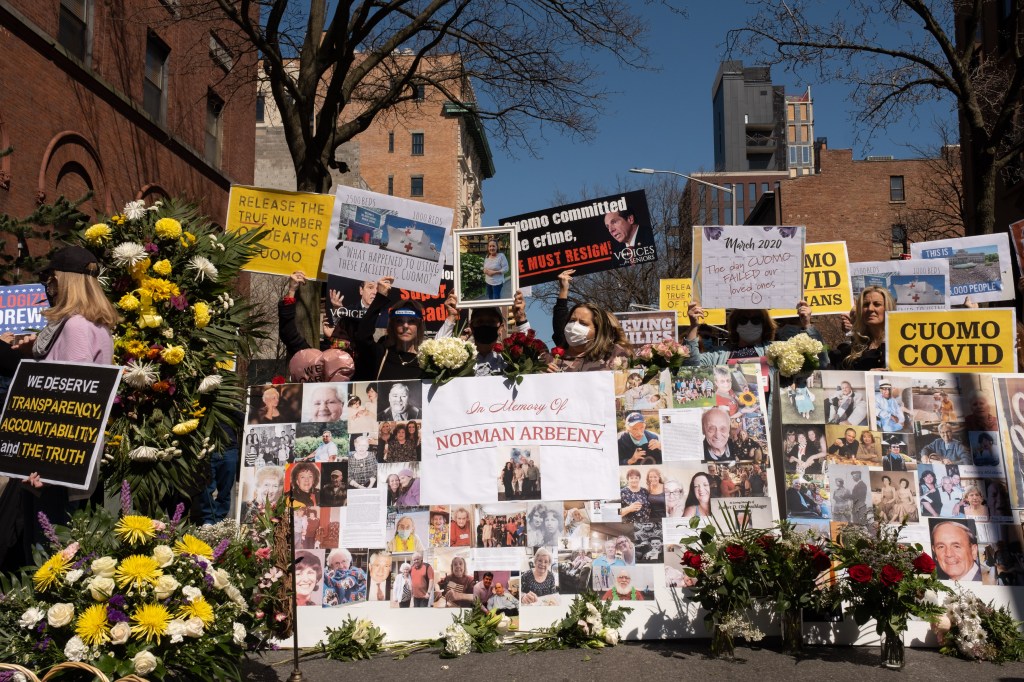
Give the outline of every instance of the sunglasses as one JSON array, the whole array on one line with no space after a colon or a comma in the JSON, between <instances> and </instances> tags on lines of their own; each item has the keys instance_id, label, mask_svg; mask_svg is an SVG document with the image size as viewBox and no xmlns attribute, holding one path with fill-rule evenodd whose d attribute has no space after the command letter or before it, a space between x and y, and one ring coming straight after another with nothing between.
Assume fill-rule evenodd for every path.
<instances>
[{"instance_id":1,"label":"sunglasses","mask_svg":"<svg viewBox=\"0 0 1024 682\"><path fill-rule=\"evenodd\" d=\"M763 319L761 313L754 313L752 314L737 314L735 317L737 324L762 323Z\"/></svg>"}]
</instances>

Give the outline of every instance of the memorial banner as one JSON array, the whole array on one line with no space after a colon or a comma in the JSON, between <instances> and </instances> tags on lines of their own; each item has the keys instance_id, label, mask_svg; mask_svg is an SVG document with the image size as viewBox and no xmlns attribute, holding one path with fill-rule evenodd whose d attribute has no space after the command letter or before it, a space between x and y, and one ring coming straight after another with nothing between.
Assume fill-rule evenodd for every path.
<instances>
[{"instance_id":1,"label":"memorial banner","mask_svg":"<svg viewBox=\"0 0 1024 682\"><path fill-rule=\"evenodd\" d=\"M614 313L620 324L634 351L647 344L652 344L666 340L678 341L678 333L677 316L675 311L645 311L641 312L620 312Z\"/></svg>"},{"instance_id":2,"label":"memorial banner","mask_svg":"<svg viewBox=\"0 0 1024 682\"><path fill-rule=\"evenodd\" d=\"M515 227L519 240L519 284L526 287L556 280L559 273L567 269L576 269L575 276L657 261L657 251L644 191L633 191L500 219L499 224L504 227Z\"/></svg>"},{"instance_id":3,"label":"memorial banner","mask_svg":"<svg viewBox=\"0 0 1024 682\"><path fill-rule=\"evenodd\" d=\"M854 304L850 278L849 265L846 242L809 243L805 245L803 268L803 298L810 306L814 314L836 314L849 313ZM794 308L787 309L774 309L769 312L775 318L794 317L798 314Z\"/></svg>"},{"instance_id":4,"label":"memorial banner","mask_svg":"<svg viewBox=\"0 0 1024 682\"><path fill-rule=\"evenodd\" d=\"M395 277L394 286L433 296L439 289L445 263L451 263L451 229L454 213L453 209L339 185L336 191L330 234L322 268L324 272L362 281L376 281L385 276Z\"/></svg>"},{"instance_id":5,"label":"memorial banner","mask_svg":"<svg viewBox=\"0 0 1024 682\"><path fill-rule=\"evenodd\" d=\"M14 375L0 419L0 473L15 478L25 478L36 471L44 483L84 490L89 488L98 470L97 459L102 453L104 431L121 377L122 368L117 366L50 362L25 361L20 363Z\"/></svg>"},{"instance_id":6,"label":"memorial banner","mask_svg":"<svg viewBox=\"0 0 1024 682\"><path fill-rule=\"evenodd\" d=\"M692 280L688 278L678 278L674 279L660 279L660 310L676 310L678 323L685 325L689 324L687 313L692 297ZM726 321L725 309L719 308L717 309L705 309L706 316L703 321L705 325L724 325Z\"/></svg>"},{"instance_id":7,"label":"memorial banner","mask_svg":"<svg viewBox=\"0 0 1024 682\"><path fill-rule=\"evenodd\" d=\"M877 286L889 290L898 310L907 311L941 310L950 308L950 299L948 295L949 265L945 260L892 260L894 261L854 262L849 265L854 298L858 297L865 286Z\"/></svg>"},{"instance_id":8,"label":"memorial banner","mask_svg":"<svg viewBox=\"0 0 1024 682\"><path fill-rule=\"evenodd\" d=\"M31 330L39 330L47 324L40 314L49 307L44 284L23 284L11 286L0 287L0 333L10 332L16 334L23 334Z\"/></svg>"},{"instance_id":9,"label":"memorial banner","mask_svg":"<svg viewBox=\"0 0 1024 682\"><path fill-rule=\"evenodd\" d=\"M1015 312L1013 308L989 309L961 309L931 312L913 312L891 311L886 315L886 346L889 368L894 371L915 371L969 373L1003 373L1016 371L1016 354L1015 349L1016 329Z\"/></svg>"},{"instance_id":10,"label":"memorial banner","mask_svg":"<svg viewBox=\"0 0 1024 682\"><path fill-rule=\"evenodd\" d=\"M794 305L802 298L803 288L802 264L805 235L805 227L755 226L695 226L693 236L693 271L694 299L704 307L751 309L783 308Z\"/></svg>"},{"instance_id":11,"label":"memorial banner","mask_svg":"<svg viewBox=\"0 0 1024 682\"><path fill-rule=\"evenodd\" d=\"M1011 301L1015 299L1008 235L1004 233L991 234L915 243L911 244L912 259L943 260L949 263L949 305L961 305L969 295L974 302L995 301Z\"/></svg>"},{"instance_id":12,"label":"memorial banner","mask_svg":"<svg viewBox=\"0 0 1024 682\"><path fill-rule=\"evenodd\" d=\"M229 232L247 232L253 230L266 230L270 233L262 240L260 252L243 268L248 271L284 275L300 270L310 279L320 279L320 266L329 229L334 197L330 195L307 193L233 185L230 190L225 229Z\"/></svg>"}]
</instances>

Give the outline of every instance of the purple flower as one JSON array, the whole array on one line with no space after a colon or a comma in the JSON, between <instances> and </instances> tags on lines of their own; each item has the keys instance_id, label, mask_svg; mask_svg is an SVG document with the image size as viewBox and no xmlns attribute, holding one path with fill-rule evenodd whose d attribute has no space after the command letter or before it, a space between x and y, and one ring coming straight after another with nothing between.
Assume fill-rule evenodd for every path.
<instances>
[{"instance_id":1,"label":"purple flower","mask_svg":"<svg viewBox=\"0 0 1024 682\"><path fill-rule=\"evenodd\" d=\"M214 561L218 560L226 551L230 545L230 538L224 538L217 546L214 550L213 555Z\"/></svg>"},{"instance_id":2,"label":"purple flower","mask_svg":"<svg viewBox=\"0 0 1024 682\"><path fill-rule=\"evenodd\" d=\"M146 252L152 254L156 254L159 252L159 248L157 244L150 242L144 243L144 248Z\"/></svg>"},{"instance_id":3,"label":"purple flower","mask_svg":"<svg viewBox=\"0 0 1024 682\"><path fill-rule=\"evenodd\" d=\"M204 574L204 580L208 586L212 587L214 583L214 579L212 575L208 574Z\"/></svg>"},{"instance_id":4,"label":"purple flower","mask_svg":"<svg viewBox=\"0 0 1024 682\"><path fill-rule=\"evenodd\" d=\"M107 610L107 619L113 623L124 622L130 622L128 616L123 612L111 606L108 601Z\"/></svg>"},{"instance_id":5,"label":"purple flower","mask_svg":"<svg viewBox=\"0 0 1024 682\"><path fill-rule=\"evenodd\" d=\"M61 544L59 539L52 524L44 512L39 512L37 516L39 524L44 534L51 544L59 546Z\"/></svg>"},{"instance_id":6,"label":"purple flower","mask_svg":"<svg viewBox=\"0 0 1024 682\"><path fill-rule=\"evenodd\" d=\"M41 621L36 627L36 631L40 633L44 632L46 628L47 623L45 621Z\"/></svg>"},{"instance_id":7,"label":"purple flower","mask_svg":"<svg viewBox=\"0 0 1024 682\"><path fill-rule=\"evenodd\" d=\"M183 516L185 510L185 506L183 502L179 502L175 508L175 512L171 520L171 527L173 528L177 526L180 522Z\"/></svg>"},{"instance_id":8,"label":"purple flower","mask_svg":"<svg viewBox=\"0 0 1024 682\"><path fill-rule=\"evenodd\" d=\"M121 509L122 515L126 515L130 514L132 502L130 487L127 480L123 480L122 483L120 495Z\"/></svg>"},{"instance_id":9,"label":"purple flower","mask_svg":"<svg viewBox=\"0 0 1024 682\"><path fill-rule=\"evenodd\" d=\"M182 311L186 309L188 305L187 299L184 293L176 296L172 296L169 301L171 306L177 310Z\"/></svg>"},{"instance_id":10,"label":"purple flower","mask_svg":"<svg viewBox=\"0 0 1024 682\"><path fill-rule=\"evenodd\" d=\"M44 651L49 647L49 645L52 641L51 637L46 637L39 642L39 643L34 646L35 650Z\"/></svg>"},{"instance_id":11,"label":"purple flower","mask_svg":"<svg viewBox=\"0 0 1024 682\"><path fill-rule=\"evenodd\" d=\"M117 609L123 609L125 605L125 596L118 594L114 594L109 598L108 602L108 606L113 607Z\"/></svg>"}]
</instances>

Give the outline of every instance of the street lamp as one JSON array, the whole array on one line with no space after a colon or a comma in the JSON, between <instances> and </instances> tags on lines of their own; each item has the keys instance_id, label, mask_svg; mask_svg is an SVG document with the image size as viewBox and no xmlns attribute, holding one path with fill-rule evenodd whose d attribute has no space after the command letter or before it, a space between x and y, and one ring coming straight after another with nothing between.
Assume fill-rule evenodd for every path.
<instances>
[{"instance_id":1,"label":"street lamp","mask_svg":"<svg viewBox=\"0 0 1024 682\"><path fill-rule=\"evenodd\" d=\"M628 172L642 174L671 174L721 190L732 195L731 199L732 207L732 224L737 225L737 201L734 188L729 188L702 180L679 172L668 170L656 170L648 168L631 168Z\"/></svg>"}]
</instances>

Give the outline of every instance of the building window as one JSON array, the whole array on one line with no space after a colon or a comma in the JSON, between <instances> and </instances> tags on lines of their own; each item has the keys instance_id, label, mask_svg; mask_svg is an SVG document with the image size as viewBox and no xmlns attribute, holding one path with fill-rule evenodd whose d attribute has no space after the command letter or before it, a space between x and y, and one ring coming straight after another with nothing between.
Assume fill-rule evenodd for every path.
<instances>
[{"instance_id":1,"label":"building window","mask_svg":"<svg viewBox=\"0 0 1024 682\"><path fill-rule=\"evenodd\" d=\"M394 178L393 174L388 176L387 193L389 195L394 195Z\"/></svg>"},{"instance_id":2,"label":"building window","mask_svg":"<svg viewBox=\"0 0 1024 682\"><path fill-rule=\"evenodd\" d=\"M413 101L423 101L425 98L425 86L422 84L415 84L411 86L413 91Z\"/></svg>"},{"instance_id":3,"label":"building window","mask_svg":"<svg viewBox=\"0 0 1024 682\"><path fill-rule=\"evenodd\" d=\"M220 165L222 128L222 114L224 102L215 94L209 93L207 99L205 130L205 159L212 165L216 167Z\"/></svg>"},{"instance_id":4,"label":"building window","mask_svg":"<svg viewBox=\"0 0 1024 682\"><path fill-rule=\"evenodd\" d=\"M152 118L162 124L165 120L166 100L168 47L155 35L150 34L147 39L143 102L143 108Z\"/></svg>"},{"instance_id":5,"label":"building window","mask_svg":"<svg viewBox=\"0 0 1024 682\"><path fill-rule=\"evenodd\" d=\"M900 259L905 254L909 252L909 242L907 232L905 226L901 224L892 225L891 232L891 259Z\"/></svg>"},{"instance_id":6,"label":"building window","mask_svg":"<svg viewBox=\"0 0 1024 682\"><path fill-rule=\"evenodd\" d=\"M265 123L265 96L262 94L258 94L256 98L256 123Z\"/></svg>"},{"instance_id":7,"label":"building window","mask_svg":"<svg viewBox=\"0 0 1024 682\"><path fill-rule=\"evenodd\" d=\"M83 62L87 61L89 36L89 25L91 17L91 0L61 0L59 11L58 34L58 41L66 50L70 54Z\"/></svg>"},{"instance_id":8,"label":"building window","mask_svg":"<svg viewBox=\"0 0 1024 682\"><path fill-rule=\"evenodd\" d=\"M794 146L789 146L789 161L790 165L794 165L798 163L798 148Z\"/></svg>"},{"instance_id":9,"label":"building window","mask_svg":"<svg viewBox=\"0 0 1024 682\"><path fill-rule=\"evenodd\" d=\"M418 156L424 154L424 133L411 133L411 154Z\"/></svg>"},{"instance_id":10,"label":"building window","mask_svg":"<svg viewBox=\"0 0 1024 682\"><path fill-rule=\"evenodd\" d=\"M801 162L804 164L810 164L811 161L810 156L810 146L805 146L801 148Z\"/></svg>"},{"instance_id":11,"label":"building window","mask_svg":"<svg viewBox=\"0 0 1024 682\"><path fill-rule=\"evenodd\" d=\"M417 197L422 197L424 194L424 180L422 175L413 175L411 179L410 196Z\"/></svg>"},{"instance_id":12,"label":"building window","mask_svg":"<svg viewBox=\"0 0 1024 682\"><path fill-rule=\"evenodd\" d=\"M209 53L213 61L226 72L230 72L233 66L233 59L231 53L221 40L211 31L209 38Z\"/></svg>"},{"instance_id":13,"label":"building window","mask_svg":"<svg viewBox=\"0 0 1024 682\"><path fill-rule=\"evenodd\" d=\"M905 202L904 181L904 176L890 176L890 202Z\"/></svg>"},{"instance_id":14,"label":"building window","mask_svg":"<svg viewBox=\"0 0 1024 682\"><path fill-rule=\"evenodd\" d=\"M393 154L394 150L394 132L390 131L388 134L388 152Z\"/></svg>"}]
</instances>

